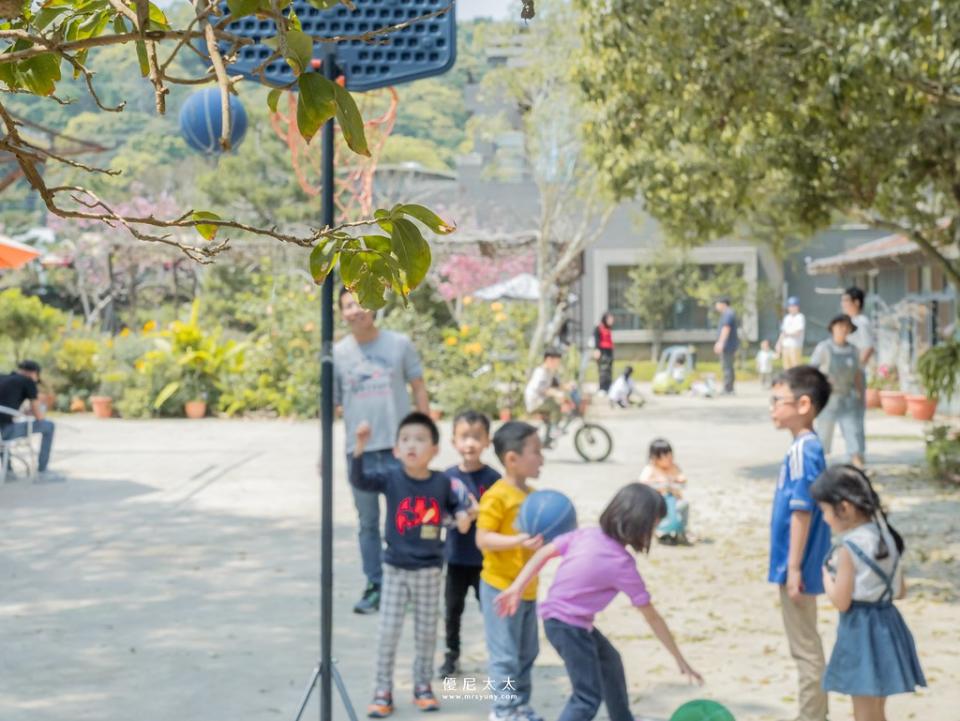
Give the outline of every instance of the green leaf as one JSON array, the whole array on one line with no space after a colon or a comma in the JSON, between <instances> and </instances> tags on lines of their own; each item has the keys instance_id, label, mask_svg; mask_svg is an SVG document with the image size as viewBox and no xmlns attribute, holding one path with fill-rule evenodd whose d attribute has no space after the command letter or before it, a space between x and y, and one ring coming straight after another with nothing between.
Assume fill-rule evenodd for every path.
<instances>
[{"instance_id":1,"label":"green leaf","mask_svg":"<svg viewBox=\"0 0 960 721\"><path fill-rule=\"evenodd\" d=\"M392 246L390 238L380 235L363 235L362 239L366 247L372 250L387 254L392 251Z\"/></svg>"},{"instance_id":2,"label":"green leaf","mask_svg":"<svg viewBox=\"0 0 960 721\"><path fill-rule=\"evenodd\" d=\"M136 50L142 77L147 77L149 73L149 62L146 47L144 42L138 39L135 44L136 46Z\"/></svg>"},{"instance_id":3,"label":"green leaf","mask_svg":"<svg viewBox=\"0 0 960 721\"><path fill-rule=\"evenodd\" d=\"M269 108L272 113L276 113L279 100L283 91L280 89L275 88L270 90L267 97L267 103Z\"/></svg>"},{"instance_id":4,"label":"green leaf","mask_svg":"<svg viewBox=\"0 0 960 721\"><path fill-rule=\"evenodd\" d=\"M338 84L333 83L336 102L336 116L345 140L347 144L355 153L366 156L371 156L368 148L362 116L351 93Z\"/></svg>"},{"instance_id":5,"label":"green leaf","mask_svg":"<svg viewBox=\"0 0 960 721\"><path fill-rule=\"evenodd\" d=\"M15 71L15 63L0 63L0 80L11 90L20 89L20 84Z\"/></svg>"},{"instance_id":6,"label":"green leaf","mask_svg":"<svg viewBox=\"0 0 960 721\"><path fill-rule=\"evenodd\" d=\"M151 2L149 3L148 24L148 29L161 30L167 30L171 29L167 18L162 10L158 6Z\"/></svg>"},{"instance_id":7,"label":"green leaf","mask_svg":"<svg viewBox=\"0 0 960 721\"><path fill-rule=\"evenodd\" d=\"M232 17L237 18L243 17L255 13L260 5L260 0L227 0L227 4Z\"/></svg>"},{"instance_id":8,"label":"green leaf","mask_svg":"<svg viewBox=\"0 0 960 721\"><path fill-rule=\"evenodd\" d=\"M21 84L33 93L42 96L50 96L55 90L57 81L61 79L59 56L53 53L43 53L18 63L17 72Z\"/></svg>"},{"instance_id":9,"label":"green leaf","mask_svg":"<svg viewBox=\"0 0 960 721\"><path fill-rule=\"evenodd\" d=\"M124 17L118 13L114 18L113 23L113 29L115 34L124 34L128 32L127 26L125 22Z\"/></svg>"},{"instance_id":10,"label":"green leaf","mask_svg":"<svg viewBox=\"0 0 960 721\"><path fill-rule=\"evenodd\" d=\"M291 30L286 33L286 49L285 58L293 70L295 76L299 76L309 70L313 51L313 42L312 38L301 30Z\"/></svg>"},{"instance_id":11,"label":"green leaf","mask_svg":"<svg viewBox=\"0 0 960 721\"><path fill-rule=\"evenodd\" d=\"M398 205L394 210L397 212L410 216L422 223L435 233L443 235L451 233L456 230L456 226L448 224L437 215L427 208L421 205L415 204Z\"/></svg>"},{"instance_id":12,"label":"green leaf","mask_svg":"<svg viewBox=\"0 0 960 721\"><path fill-rule=\"evenodd\" d=\"M179 389L181 384L180 381L172 381L163 388L157 396L154 402L154 409L159 410Z\"/></svg>"},{"instance_id":13,"label":"green leaf","mask_svg":"<svg viewBox=\"0 0 960 721\"><path fill-rule=\"evenodd\" d=\"M288 21L294 31L298 31L303 32L302 24L294 9L291 10L288 16ZM312 56L312 48L311 50L311 58Z\"/></svg>"},{"instance_id":14,"label":"green leaf","mask_svg":"<svg viewBox=\"0 0 960 721\"><path fill-rule=\"evenodd\" d=\"M392 249L402 268L406 277L406 287L413 290L424 280L431 263L431 253L429 245L424 239L418 227L405 218L399 218L394 221L394 228L391 237Z\"/></svg>"},{"instance_id":15,"label":"green leaf","mask_svg":"<svg viewBox=\"0 0 960 721\"><path fill-rule=\"evenodd\" d=\"M64 7L43 7L36 15L33 21L33 25L39 30L45 29L50 23L70 8Z\"/></svg>"},{"instance_id":16,"label":"green leaf","mask_svg":"<svg viewBox=\"0 0 960 721\"><path fill-rule=\"evenodd\" d=\"M336 263L338 255L337 243L331 241L327 241L322 245L317 245L312 249L309 260L310 271L315 283L319 285L323 283Z\"/></svg>"},{"instance_id":17,"label":"green leaf","mask_svg":"<svg viewBox=\"0 0 960 721\"><path fill-rule=\"evenodd\" d=\"M195 227L198 233L206 240L211 241L215 236L219 228L217 224L210 224L198 223ZM221 220L220 216L214 213L207 211L195 211L192 215L192 220L198 221L205 220Z\"/></svg>"},{"instance_id":18,"label":"green leaf","mask_svg":"<svg viewBox=\"0 0 960 721\"><path fill-rule=\"evenodd\" d=\"M369 310L377 310L381 308L386 304L385 293L386 288L382 281L375 275L367 274L361 278L354 289L357 299L361 306Z\"/></svg>"},{"instance_id":19,"label":"green leaf","mask_svg":"<svg viewBox=\"0 0 960 721\"><path fill-rule=\"evenodd\" d=\"M322 10L326 10L334 7L341 4L341 0L308 0L309 4L312 6Z\"/></svg>"},{"instance_id":20,"label":"green leaf","mask_svg":"<svg viewBox=\"0 0 960 721\"><path fill-rule=\"evenodd\" d=\"M340 274L344 285L349 288L353 288L356 284L363 266L363 262L358 251L340 254Z\"/></svg>"},{"instance_id":21,"label":"green leaf","mask_svg":"<svg viewBox=\"0 0 960 721\"><path fill-rule=\"evenodd\" d=\"M297 124L301 134L308 143L325 122L333 118L336 113L336 106L333 87L336 85L317 73L305 73L298 78L299 92L297 107Z\"/></svg>"}]
</instances>

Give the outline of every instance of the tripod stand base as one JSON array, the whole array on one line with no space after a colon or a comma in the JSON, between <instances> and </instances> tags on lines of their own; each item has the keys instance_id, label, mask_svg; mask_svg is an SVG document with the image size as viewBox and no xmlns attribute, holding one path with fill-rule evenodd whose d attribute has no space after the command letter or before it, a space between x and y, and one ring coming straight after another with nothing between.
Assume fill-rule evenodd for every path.
<instances>
[{"instance_id":1,"label":"tripod stand base","mask_svg":"<svg viewBox=\"0 0 960 721\"><path fill-rule=\"evenodd\" d=\"M334 660L331 665L332 676L350 721L358 721L355 711L353 707L343 680ZM318 663L313 672L309 683L305 691L302 701L294 721L300 721L303 714L308 704L310 698L319 681L322 669L322 663Z\"/></svg>"}]
</instances>

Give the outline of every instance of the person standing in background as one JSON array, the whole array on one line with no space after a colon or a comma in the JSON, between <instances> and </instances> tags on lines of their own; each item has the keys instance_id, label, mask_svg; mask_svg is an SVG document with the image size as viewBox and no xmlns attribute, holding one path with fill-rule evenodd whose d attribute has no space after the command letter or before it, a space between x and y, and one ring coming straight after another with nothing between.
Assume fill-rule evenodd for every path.
<instances>
[{"instance_id":1,"label":"person standing in background","mask_svg":"<svg viewBox=\"0 0 960 721\"><path fill-rule=\"evenodd\" d=\"M370 437L365 446L362 463L368 473L386 473L401 466L392 453L398 424L411 411L411 393L417 410L429 413L429 400L423 377L421 362L413 343L406 335L376 328L374 314L361 306L354 294L344 287L340 290L339 305L342 316L351 332L334 346L334 387L335 403L342 407L346 433L347 469L353 454L357 429L363 421L371 425ZM382 542L380 524L380 494L351 485L359 521L359 541L363 571L368 581L363 594L353 610L360 615L379 611L382 579Z\"/></svg>"},{"instance_id":2,"label":"person standing in background","mask_svg":"<svg viewBox=\"0 0 960 721\"><path fill-rule=\"evenodd\" d=\"M783 369L787 370L801 364L805 334L805 316L800 310L798 297L792 296L787 299L787 313L781 322L781 332L776 344L776 349L782 359Z\"/></svg>"},{"instance_id":3,"label":"person standing in background","mask_svg":"<svg viewBox=\"0 0 960 721\"><path fill-rule=\"evenodd\" d=\"M734 368L736 352L739 346L736 315L730 304L730 298L722 297L715 304L715 309L720 317L718 328L719 335L714 347L715 353L721 357L723 370L724 392L725 396L734 394L735 372Z\"/></svg>"},{"instance_id":4,"label":"person standing in background","mask_svg":"<svg viewBox=\"0 0 960 721\"><path fill-rule=\"evenodd\" d=\"M614 343L612 336L612 331L614 323L614 315L608 311L603 314L599 324L594 329L594 356L598 364L599 390L603 393L608 393L613 380Z\"/></svg>"},{"instance_id":5,"label":"person standing in background","mask_svg":"<svg viewBox=\"0 0 960 721\"><path fill-rule=\"evenodd\" d=\"M841 297L841 308L843 313L849 316L856 330L850 337L849 343L856 347L859 354L861 382L862 389L867 387L867 373L870 362L875 353L875 341L870 320L863 312L865 297L864 291L855 285L846 289ZM866 392L860 396L859 407L859 428L858 446L865 461L865 428Z\"/></svg>"}]
</instances>

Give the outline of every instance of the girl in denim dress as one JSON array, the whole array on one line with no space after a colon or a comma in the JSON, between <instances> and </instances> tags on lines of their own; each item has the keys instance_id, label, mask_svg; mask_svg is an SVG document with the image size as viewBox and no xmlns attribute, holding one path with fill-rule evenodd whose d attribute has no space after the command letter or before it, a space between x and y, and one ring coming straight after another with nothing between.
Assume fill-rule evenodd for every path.
<instances>
[{"instance_id":1,"label":"girl in denim dress","mask_svg":"<svg viewBox=\"0 0 960 721\"><path fill-rule=\"evenodd\" d=\"M905 589L900 561L904 546L902 538L888 523L878 497L864 472L851 464L828 468L812 485L811 494L821 507L825 520L838 539L825 561L824 585L827 595L840 612L836 642L823 679L823 689L852 696L855 721L885 721L886 696L914 691L918 686L926 686L913 638L893 600L904 596Z\"/></svg>"}]
</instances>

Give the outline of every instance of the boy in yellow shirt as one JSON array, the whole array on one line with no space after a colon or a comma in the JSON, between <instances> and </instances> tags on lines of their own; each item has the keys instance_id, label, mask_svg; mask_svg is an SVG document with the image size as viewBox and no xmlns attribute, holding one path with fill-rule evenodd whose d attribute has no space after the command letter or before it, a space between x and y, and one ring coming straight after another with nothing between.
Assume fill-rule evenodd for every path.
<instances>
[{"instance_id":1,"label":"boy in yellow shirt","mask_svg":"<svg viewBox=\"0 0 960 721\"><path fill-rule=\"evenodd\" d=\"M525 589L517 614L501 618L496 612L494 598L511 585L533 553L543 545L543 537L518 532L514 525L520 508L530 491L525 481L530 478L537 478L543 463L541 443L534 426L521 422L507 422L495 434L493 440L495 452L504 468L503 477L491 486L481 497L477 522L477 545L483 553L480 594L489 659L489 674L493 684L494 702L488 721L543 721L530 705L532 667L539 651L536 606L537 585L535 580Z\"/></svg>"}]
</instances>

